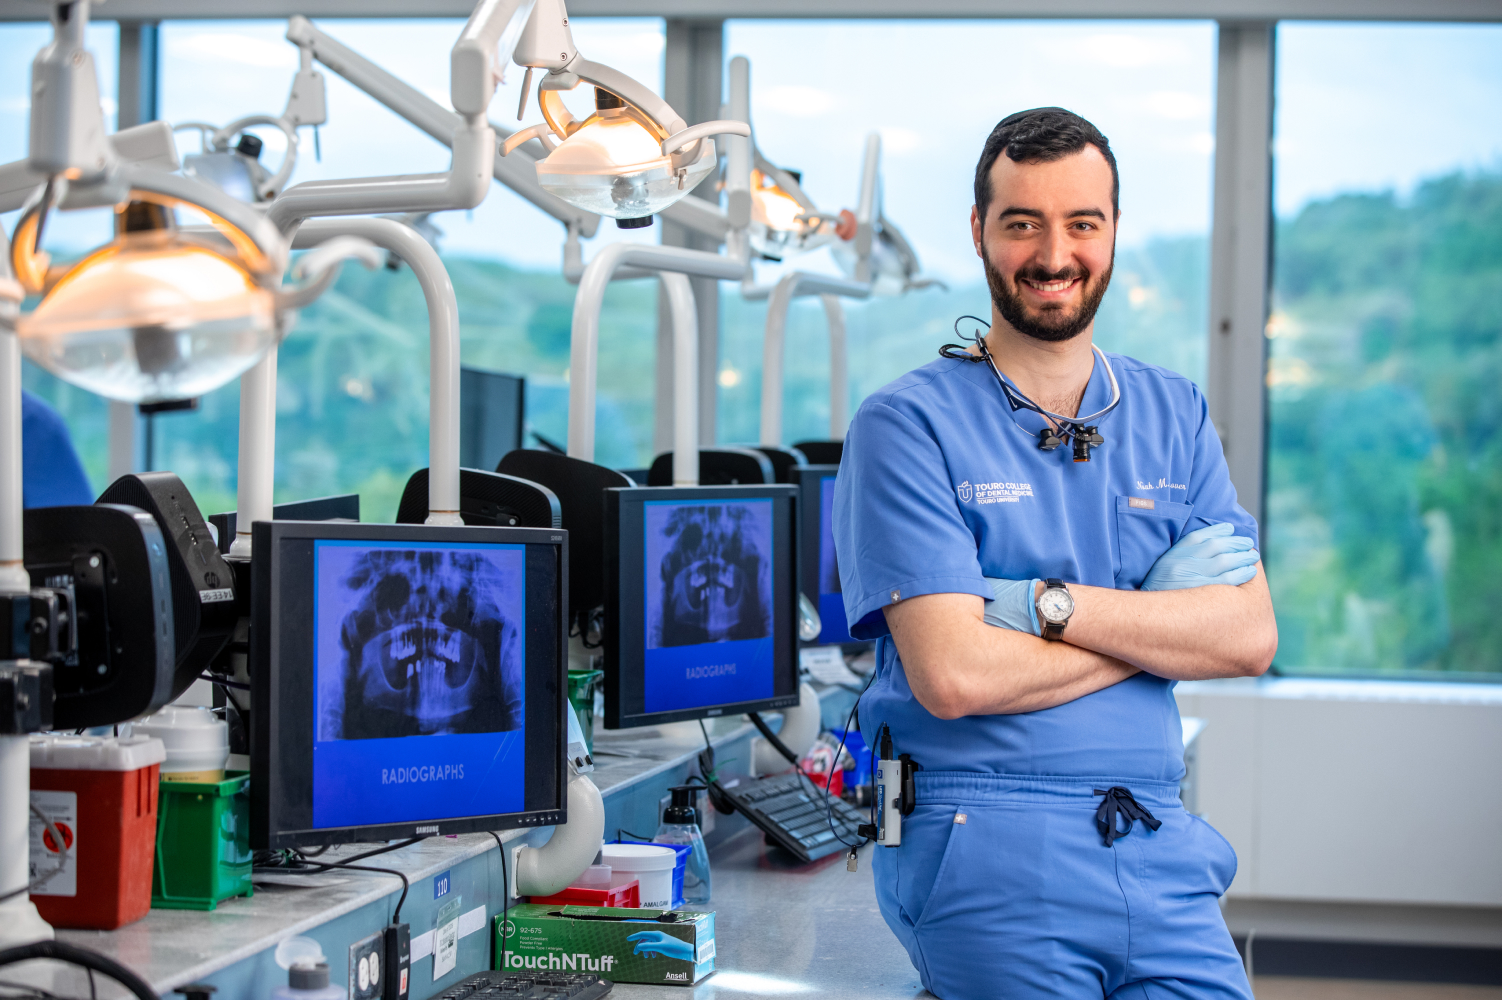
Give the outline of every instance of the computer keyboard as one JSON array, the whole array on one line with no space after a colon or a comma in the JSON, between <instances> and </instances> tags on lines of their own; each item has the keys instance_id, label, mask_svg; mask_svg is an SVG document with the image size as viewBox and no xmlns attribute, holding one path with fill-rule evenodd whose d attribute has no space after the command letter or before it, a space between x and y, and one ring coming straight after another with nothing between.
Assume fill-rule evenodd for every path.
<instances>
[{"instance_id":1,"label":"computer keyboard","mask_svg":"<svg viewBox=\"0 0 1502 1000\"><path fill-rule=\"evenodd\" d=\"M738 810L765 832L770 840L806 862L848 849L848 845L862 843L856 827L868 821L868 817L836 796L831 796L834 828L832 832L826 795L812 781L796 772L764 778L723 790Z\"/></svg>"},{"instance_id":2,"label":"computer keyboard","mask_svg":"<svg viewBox=\"0 0 1502 1000\"><path fill-rule=\"evenodd\" d=\"M592 973L562 973L558 972L508 973L497 971L482 971L463 980L442 993L437 1000L514 1000L519 997L531 1000L598 1000L611 992L614 984Z\"/></svg>"}]
</instances>

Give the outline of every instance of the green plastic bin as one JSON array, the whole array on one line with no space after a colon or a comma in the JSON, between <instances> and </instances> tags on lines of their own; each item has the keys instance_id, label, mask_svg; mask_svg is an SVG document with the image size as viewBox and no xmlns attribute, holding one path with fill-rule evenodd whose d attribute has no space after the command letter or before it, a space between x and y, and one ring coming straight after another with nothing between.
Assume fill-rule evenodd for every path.
<instances>
[{"instance_id":1,"label":"green plastic bin","mask_svg":"<svg viewBox=\"0 0 1502 1000\"><path fill-rule=\"evenodd\" d=\"M252 895L252 853L249 846L249 772L228 771L221 782L185 782L161 780L151 906L155 908L213 910L223 899Z\"/></svg>"},{"instance_id":2,"label":"green plastic bin","mask_svg":"<svg viewBox=\"0 0 1502 1000\"><path fill-rule=\"evenodd\" d=\"M568 697L578 716L585 738L587 748L592 753L593 747L594 694L604 674L603 670L568 670Z\"/></svg>"}]
</instances>

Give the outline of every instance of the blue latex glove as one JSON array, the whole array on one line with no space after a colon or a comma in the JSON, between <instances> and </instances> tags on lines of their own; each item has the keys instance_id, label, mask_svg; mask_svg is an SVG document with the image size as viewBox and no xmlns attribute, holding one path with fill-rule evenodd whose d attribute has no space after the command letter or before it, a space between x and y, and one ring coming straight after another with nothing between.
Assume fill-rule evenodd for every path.
<instances>
[{"instance_id":1,"label":"blue latex glove","mask_svg":"<svg viewBox=\"0 0 1502 1000\"><path fill-rule=\"evenodd\" d=\"M1036 579L1024 580L1009 580L993 578L986 578L995 598L984 602L984 619L987 624L1027 633L1037 636L1041 635L1036 613L1035 592Z\"/></svg>"},{"instance_id":2,"label":"blue latex glove","mask_svg":"<svg viewBox=\"0 0 1502 1000\"><path fill-rule=\"evenodd\" d=\"M1143 591L1160 591L1193 588L1217 584L1240 585L1254 578L1260 557L1250 538L1233 534L1233 524L1219 523L1185 534L1157 560L1141 586Z\"/></svg>"},{"instance_id":3,"label":"blue latex glove","mask_svg":"<svg viewBox=\"0 0 1502 1000\"><path fill-rule=\"evenodd\" d=\"M636 942L633 953L638 955L649 954L661 957L693 962L694 950L692 943L655 930L636 932L628 936L626 940Z\"/></svg>"}]
</instances>

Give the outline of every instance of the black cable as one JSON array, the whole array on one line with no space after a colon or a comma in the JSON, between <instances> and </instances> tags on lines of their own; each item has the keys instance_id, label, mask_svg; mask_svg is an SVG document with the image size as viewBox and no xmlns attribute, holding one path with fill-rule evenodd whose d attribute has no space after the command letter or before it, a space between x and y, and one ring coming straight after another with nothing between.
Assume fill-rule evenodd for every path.
<instances>
[{"instance_id":1,"label":"black cable","mask_svg":"<svg viewBox=\"0 0 1502 1000\"><path fill-rule=\"evenodd\" d=\"M507 916L509 909L510 888L507 864L507 850L498 834L494 831L487 831L496 841L501 858L503 879L502 896L503 901L501 931L500 936L501 942L499 960L499 967L504 974L506 972L505 951L506 947L507 925Z\"/></svg>"},{"instance_id":2,"label":"black cable","mask_svg":"<svg viewBox=\"0 0 1502 1000\"><path fill-rule=\"evenodd\" d=\"M847 719L837 751L834 758L834 767L838 767L840 758L844 748L845 740L859 705L860 699L875 677L876 671L872 670L867 679L866 686L858 694ZM858 844L851 844L842 837L834 825L832 815L832 796L826 783L825 794L827 818L830 830L841 844L855 851L869 842L869 838L862 838Z\"/></svg>"},{"instance_id":3,"label":"black cable","mask_svg":"<svg viewBox=\"0 0 1502 1000\"><path fill-rule=\"evenodd\" d=\"M699 723L705 742L705 749L698 754L698 761L703 779L706 784L711 802L717 812L723 815L732 815L735 811L735 805L719 783L716 775L717 771L715 752L703 720L699 719Z\"/></svg>"},{"instance_id":4,"label":"black cable","mask_svg":"<svg viewBox=\"0 0 1502 1000\"><path fill-rule=\"evenodd\" d=\"M428 838L433 835L422 835L391 844L344 859L341 863L346 864L355 862L410 846Z\"/></svg>"},{"instance_id":5,"label":"black cable","mask_svg":"<svg viewBox=\"0 0 1502 1000\"><path fill-rule=\"evenodd\" d=\"M123 985L140 1000L161 1000L149 984L127 967L105 955L60 941L37 942L0 951L0 967L33 959L51 959L102 972Z\"/></svg>"},{"instance_id":6,"label":"black cable","mask_svg":"<svg viewBox=\"0 0 1502 1000\"><path fill-rule=\"evenodd\" d=\"M780 740L779 736L773 732L759 713L754 711L746 714L762 735L777 752L785 758L801 773L805 773L796 754Z\"/></svg>"},{"instance_id":7,"label":"black cable","mask_svg":"<svg viewBox=\"0 0 1502 1000\"><path fill-rule=\"evenodd\" d=\"M208 681L221 687L247 691L251 690L250 685L226 679L207 672L200 674L199 679Z\"/></svg>"},{"instance_id":8,"label":"black cable","mask_svg":"<svg viewBox=\"0 0 1502 1000\"><path fill-rule=\"evenodd\" d=\"M91 1000L97 1000L97 989L95 980L94 971L91 967L87 969L90 987L90 996Z\"/></svg>"},{"instance_id":9,"label":"black cable","mask_svg":"<svg viewBox=\"0 0 1502 1000\"><path fill-rule=\"evenodd\" d=\"M307 867L296 867L276 865L254 866L251 871L266 874L318 875L327 869L339 868L349 870L373 872L397 876L402 882L403 888L392 917L391 923L399 923L400 912L409 892L410 884L406 874L394 869L357 865L346 862L307 862Z\"/></svg>"}]
</instances>

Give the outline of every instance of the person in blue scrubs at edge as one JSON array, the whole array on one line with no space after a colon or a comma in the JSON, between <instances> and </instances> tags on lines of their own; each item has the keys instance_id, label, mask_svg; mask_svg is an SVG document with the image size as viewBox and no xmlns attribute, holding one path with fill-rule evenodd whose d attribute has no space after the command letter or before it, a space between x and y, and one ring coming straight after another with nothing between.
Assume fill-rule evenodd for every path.
<instances>
[{"instance_id":1,"label":"person in blue scrubs at edge","mask_svg":"<svg viewBox=\"0 0 1502 1000\"><path fill-rule=\"evenodd\" d=\"M872 851L879 907L930 991L943 1000L1006 998L1252 998L1246 976L1217 904L1237 870L1233 848L1177 799L1183 764L1181 725L1172 690L1177 680L1260 675L1270 665L1278 637L1252 519L1239 505L1204 398L1193 382L1166 369L1092 347L1093 318L1112 274L1120 182L1108 142L1090 122L1059 108L1014 114L995 126L978 163L970 228L993 298L990 333L898 379L865 399L849 429L837 484L833 522L847 614L856 638L878 640L878 668L859 708L863 734L870 747L888 729L894 751L917 762L915 808L902 820L900 847Z\"/></svg>"},{"instance_id":2,"label":"person in blue scrubs at edge","mask_svg":"<svg viewBox=\"0 0 1502 1000\"><path fill-rule=\"evenodd\" d=\"M94 495L63 419L50 405L32 393L22 390L22 436L23 504L25 508L93 504Z\"/></svg>"}]
</instances>

